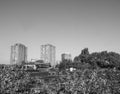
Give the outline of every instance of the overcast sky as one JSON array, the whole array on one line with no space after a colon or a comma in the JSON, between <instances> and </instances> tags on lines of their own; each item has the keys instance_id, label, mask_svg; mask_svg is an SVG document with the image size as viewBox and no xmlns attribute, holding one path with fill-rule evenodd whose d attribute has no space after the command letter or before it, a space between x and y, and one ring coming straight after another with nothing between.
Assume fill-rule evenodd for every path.
<instances>
[{"instance_id":1,"label":"overcast sky","mask_svg":"<svg viewBox=\"0 0 120 94\"><path fill-rule=\"evenodd\" d=\"M90 52L94 52L96 51L98 52L104 50L112 51L120 53L120 0L0 0L0 63L9 63L10 59L10 46L16 43L21 43L27 46L28 48L28 61L32 58L39 58L40 56L40 45L42 45L48 43L52 44L52 45L56 46L56 59L59 60L61 59L61 53L71 53L73 59L75 55L76 56L79 55L82 49L86 47L88 47Z\"/></svg>"}]
</instances>

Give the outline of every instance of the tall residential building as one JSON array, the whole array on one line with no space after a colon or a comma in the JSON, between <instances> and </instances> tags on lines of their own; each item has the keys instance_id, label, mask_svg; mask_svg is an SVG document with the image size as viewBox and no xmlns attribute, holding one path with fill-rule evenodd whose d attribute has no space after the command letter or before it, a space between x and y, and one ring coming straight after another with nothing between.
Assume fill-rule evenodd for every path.
<instances>
[{"instance_id":1,"label":"tall residential building","mask_svg":"<svg viewBox=\"0 0 120 94\"><path fill-rule=\"evenodd\" d=\"M27 60L27 47L22 44L18 43L14 44L12 47L11 45L11 50L10 63L13 64L21 64L22 62L26 62Z\"/></svg>"},{"instance_id":2,"label":"tall residential building","mask_svg":"<svg viewBox=\"0 0 120 94\"><path fill-rule=\"evenodd\" d=\"M61 56L62 61L67 60L72 60L71 54L69 54L63 53Z\"/></svg>"},{"instance_id":3,"label":"tall residential building","mask_svg":"<svg viewBox=\"0 0 120 94\"><path fill-rule=\"evenodd\" d=\"M50 66L55 66L56 65L55 60L56 50L55 52L56 47L50 44L45 44L47 45L41 45L41 60L42 60L46 63L50 63L52 65Z\"/></svg>"}]
</instances>

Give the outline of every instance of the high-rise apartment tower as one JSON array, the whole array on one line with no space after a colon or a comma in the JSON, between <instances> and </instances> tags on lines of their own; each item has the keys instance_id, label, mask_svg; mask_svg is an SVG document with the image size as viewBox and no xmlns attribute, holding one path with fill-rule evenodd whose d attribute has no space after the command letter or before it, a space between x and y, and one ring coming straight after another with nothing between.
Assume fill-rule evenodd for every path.
<instances>
[{"instance_id":1,"label":"high-rise apartment tower","mask_svg":"<svg viewBox=\"0 0 120 94\"><path fill-rule=\"evenodd\" d=\"M46 63L50 63L52 65L50 66L55 66L56 65L55 62L55 58L56 50L55 52L56 47L50 44L45 44L47 45L41 45L41 60L42 60Z\"/></svg>"},{"instance_id":2,"label":"high-rise apartment tower","mask_svg":"<svg viewBox=\"0 0 120 94\"><path fill-rule=\"evenodd\" d=\"M11 50L10 63L13 64L20 64L27 61L27 47L25 45L18 43L14 44L12 47L11 45Z\"/></svg>"}]
</instances>

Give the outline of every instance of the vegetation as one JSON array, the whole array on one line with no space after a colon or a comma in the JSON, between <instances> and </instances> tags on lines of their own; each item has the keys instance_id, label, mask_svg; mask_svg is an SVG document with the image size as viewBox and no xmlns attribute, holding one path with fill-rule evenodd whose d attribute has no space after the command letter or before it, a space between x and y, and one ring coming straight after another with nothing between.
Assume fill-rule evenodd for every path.
<instances>
[{"instance_id":1,"label":"vegetation","mask_svg":"<svg viewBox=\"0 0 120 94\"><path fill-rule=\"evenodd\" d=\"M96 52L89 54L88 48L84 48L86 49L83 49L80 55L75 57L74 60L74 62L78 62L82 64L88 63L93 66L94 66L94 68L100 67L101 68L115 68L119 69L120 67L120 54L113 52L101 51L103 52Z\"/></svg>"},{"instance_id":2,"label":"vegetation","mask_svg":"<svg viewBox=\"0 0 120 94\"><path fill-rule=\"evenodd\" d=\"M63 61L58 65L55 67L60 69L58 70L60 71L55 71L56 69L51 70L55 72L56 72L57 77L50 77L44 78L44 79L38 76L30 76L30 73L24 70L19 70L21 67L21 65L10 66L6 65L1 65L0 68L0 94L120 94L120 72L119 68L120 64L120 56L118 53L112 52L103 51L101 52L89 53L88 48L86 48L82 50L80 55L75 57L73 62L71 61L66 61L68 60ZM77 69L72 71L71 71L67 69L71 68L69 67L73 67Z\"/></svg>"}]
</instances>

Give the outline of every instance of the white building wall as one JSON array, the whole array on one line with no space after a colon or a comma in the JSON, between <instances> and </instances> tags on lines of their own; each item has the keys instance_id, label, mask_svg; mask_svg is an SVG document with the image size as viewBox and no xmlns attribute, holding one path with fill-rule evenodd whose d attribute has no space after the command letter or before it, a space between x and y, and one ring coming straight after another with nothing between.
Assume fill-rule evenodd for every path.
<instances>
[{"instance_id":1,"label":"white building wall","mask_svg":"<svg viewBox=\"0 0 120 94\"><path fill-rule=\"evenodd\" d=\"M27 60L27 47L26 47L22 44L16 44L12 46L11 45L11 50L10 63L13 64L19 64L23 62L23 61L26 62Z\"/></svg>"},{"instance_id":2,"label":"white building wall","mask_svg":"<svg viewBox=\"0 0 120 94\"><path fill-rule=\"evenodd\" d=\"M55 62L55 46L48 44L44 45L41 45L41 61L42 59L45 63L49 63L53 66L56 65Z\"/></svg>"}]
</instances>

